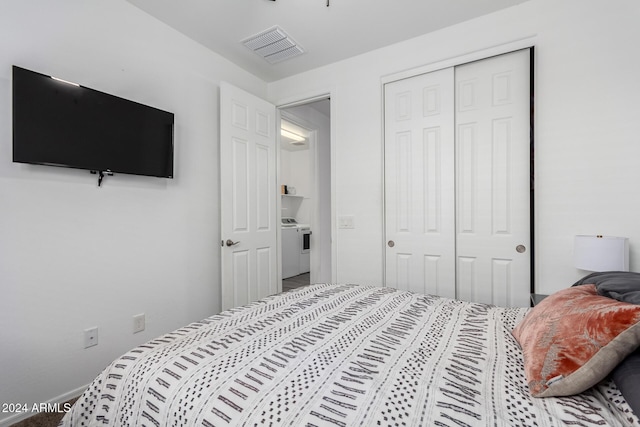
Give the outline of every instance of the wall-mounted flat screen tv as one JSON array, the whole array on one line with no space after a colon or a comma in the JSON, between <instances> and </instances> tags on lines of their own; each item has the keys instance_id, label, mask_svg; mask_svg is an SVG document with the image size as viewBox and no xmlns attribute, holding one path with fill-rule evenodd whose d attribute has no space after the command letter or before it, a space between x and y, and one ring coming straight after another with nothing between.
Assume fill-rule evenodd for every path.
<instances>
[{"instance_id":1,"label":"wall-mounted flat screen tv","mask_svg":"<svg viewBox=\"0 0 640 427\"><path fill-rule=\"evenodd\" d=\"M169 178L173 178L173 136L174 114L39 73L13 66L13 162L57 166L84 169L101 173L106 172L131 174Z\"/></svg>"}]
</instances>

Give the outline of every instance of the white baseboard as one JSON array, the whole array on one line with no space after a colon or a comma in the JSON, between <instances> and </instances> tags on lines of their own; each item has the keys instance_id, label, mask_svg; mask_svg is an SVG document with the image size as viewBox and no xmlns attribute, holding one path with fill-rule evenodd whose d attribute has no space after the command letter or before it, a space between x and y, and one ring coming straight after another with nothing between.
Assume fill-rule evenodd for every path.
<instances>
[{"instance_id":1,"label":"white baseboard","mask_svg":"<svg viewBox=\"0 0 640 427\"><path fill-rule=\"evenodd\" d=\"M42 403L47 405L50 404L54 405L57 404L61 404L79 396L88 388L89 384L70 391L48 401ZM0 427L7 427L15 423L19 422L37 414L34 412L21 412L9 416L9 417L0 420Z\"/></svg>"}]
</instances>

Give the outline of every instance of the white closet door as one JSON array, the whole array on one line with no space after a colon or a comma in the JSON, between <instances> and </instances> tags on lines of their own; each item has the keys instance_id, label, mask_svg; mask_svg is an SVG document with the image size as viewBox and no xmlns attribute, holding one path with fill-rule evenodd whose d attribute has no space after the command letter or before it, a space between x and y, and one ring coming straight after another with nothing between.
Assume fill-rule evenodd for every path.
<instances>
[{"instance_id":1,"label":"white closet door","mask_svg":"<svg viewBox=\"0 0 640 427\"><path fill-rule=\"evenodd\" d=\"M530 91L529 50L524 50L385 84L385 181L386 285L401 289L505 306L528 306L530 289Z\"/></svg>"},{"instance_id":2,"label":"white closet door","mask_svg":"<svg viewBox=\"0 0 640 427\"><path fill-rule=\"evenodd\" d=\"M454 71L450 68L385 85L385 173L386 285L400 289L455 298L455 246L454 169Z\"/></svg>"},{"instance_id":3,"label":"white closet door","mask_svg":"<svg viewBox=\"0 0 640 427\"><path fill-rule=\"evenodd\" d=\"M457 298L506 306L529 306L530 279L530 93L529 50L523 50L456 67L455 75L456 87L456 182L457 238L456 242L457 260Z\"/></svg>"}]
</instances>

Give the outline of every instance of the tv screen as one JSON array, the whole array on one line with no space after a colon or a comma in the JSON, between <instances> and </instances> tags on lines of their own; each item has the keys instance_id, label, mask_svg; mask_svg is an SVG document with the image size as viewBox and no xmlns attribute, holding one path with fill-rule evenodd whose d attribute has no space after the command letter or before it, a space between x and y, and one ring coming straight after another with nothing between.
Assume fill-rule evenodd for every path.
<instances>
[{"instance_id":1,"label":"tv screen","mask_svg":"<svg viewBox=\"0 0 640 427\"><path fill-rule=\"evenodd\" d=\"M173 134L174 114L28 70L14 66L13 71L13 162L69 167L99 172L109 172L173 178Z\"/></svg>"}]
</instances>

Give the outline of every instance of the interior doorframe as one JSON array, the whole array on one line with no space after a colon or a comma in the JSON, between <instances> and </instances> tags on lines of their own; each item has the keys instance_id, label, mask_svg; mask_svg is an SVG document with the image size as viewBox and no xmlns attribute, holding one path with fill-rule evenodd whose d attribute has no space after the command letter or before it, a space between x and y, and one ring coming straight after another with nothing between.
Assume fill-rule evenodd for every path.
<instances>
[{"instance_id":1,"label":"interior doorframe","mask_svg":"<svg viewBox=\"0 0 640 427\"><path fill-rule=\"evenodd\" d=\"M531 97L530 132L530 151L531 155L530 164L531 183L530 188L530 262L531 276L530 291L533 295L537 287L535 282L537 269L535 253L536 243L535 223L537 222L537 211L535 207L535 181L534 145L535 125L534 117L535 71L535 46L538 36L532 36L475 51L399 72L386 75L381 78L380 90L381 102L381 133L383 141L382 148L382 198L383 202L381 207L382 213L382 234L383 238L381 244L383 256L382 270L383 268L382 286L387 287L386 262L386 225L387 221L385 208L386 204L386 196L385 143L385 84L390 83L443 69L457 66L524 49L530 49L530 93Z\"/></svg>"},{"instance_id":2,"label":"interior doorframe","mask_svg":"<svg viewBox=\"0 0 640 427\"><path fill-rule=\"evenodd\" d=\"M312 158L311 167L312 183L311 194L306 195L312 199L312 217L310 222L312 233L317 227L319 189L318 174L318 139L317 137L318 131L313 124L286 110L292 107L288 107L279 109L280 123L285 120L302 128L309 132L309 148ZM282 184L280 173L281 171L282 162L278 162L278 184ZM278 210L279 222L282 215L282 197L279 197L280 209ZM311 265L314 266L314 259L317 259L317 253L311 251ZM280 145L277 158L281 158L282 149ZM309 276L314 279L314 273ZM280 266L283 264L280 261Z\"/></svg>"},{"instance_id":3,"label":"interior doorframe","mask_svg":"<svg viewBox=\"0 0 640 427\"><path fill-rule=\"evenodd\" d=\"M329 138L330 160L330 239L331 265L331 279L332 283L337 283L337 249L335 244L336 240L336 202L335 151L335 125L336 117L334 105L335 95L331 90L327 91L322 91L303 97L295 97L275 102L276 108L276 115L278 135L277 140L278 147L280 147L280 138L279 131L284 110L288 108L300 106L325 99L329 99L331 104L329 121L330 123ZM278 229L278 274L280 286L282 282L282 262L281 229ZM281 181L281 151L279 148L276 154L277 180L278 186ZM317 193L316 185L318 180L316 178L319 169L317 164L318 158L317 153L314 153L314 166L316 171L314 178L314 193ZM278 196L277 201L277 213L279 224L282 214L282 207L280 191L277 191ZM314 217L317 217L318 204L315 201L314 208ZM315 144L317 151L317 135L313 135ZM306 126L302 122L301 125Z\"/></svg>"}]
</instances>

